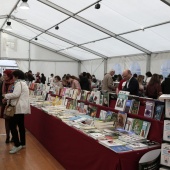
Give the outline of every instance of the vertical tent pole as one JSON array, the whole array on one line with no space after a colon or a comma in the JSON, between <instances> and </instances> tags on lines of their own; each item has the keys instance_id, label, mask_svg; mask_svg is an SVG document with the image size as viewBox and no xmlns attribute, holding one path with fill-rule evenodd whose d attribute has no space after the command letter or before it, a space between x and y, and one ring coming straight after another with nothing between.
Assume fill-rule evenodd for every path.
<instances>
[{"instance_id":1,"label":"vertical tent pole","mask_svg":"<svg viewBox=\"0 0 170 170\"><path fill-rule=\"evenodd\" d=\"M151 70L151 55L147 55L146 60L146 72Z\"/></svg>"},{"instance_id":2,"label":"vertical tent pole","mask_svg":"<svg viewBox=\"0 0 170 170\"><path fill-rule=\"evenodd\" d=\"M104 73L103 76L106 72L107 74L107 59L104 59Z\"/></svg>"},{"instance_id":3,"label":"vertical tent pole","mask_svg":"<svg viewBox=\"0 0 170 170\"><path fill-rule=\"evenodd\" d=\"M81 71L81 61L78 61L78 77L80 75Z\"/></svg>"},{"instance_id":4,"label":"vertical tent pole","mask_svg":"<svg viewBox=\"0 0 170 170\"><path fill-rule=\"evenodd\" d=\"M30 70L30 61L31 63L30 59L31 61L30 52L31 48L30 43L29 41L29 51L28 49L29 54L28 65L28 70Z\"/></svg>"},{"instance_id":5,"label":"vertical tent pole","mask_svg":"<svg viewBox=\"0 0 170 170\"><path fill-rule=\"evenodd\" d=\"M1 57L2 53L1 55L2 51L2 45L1 44L2 40L1 37L2 39L1 35L2 37L1 32L0 30L0 59L1 61Z\"/></svg>"}]
</instances>

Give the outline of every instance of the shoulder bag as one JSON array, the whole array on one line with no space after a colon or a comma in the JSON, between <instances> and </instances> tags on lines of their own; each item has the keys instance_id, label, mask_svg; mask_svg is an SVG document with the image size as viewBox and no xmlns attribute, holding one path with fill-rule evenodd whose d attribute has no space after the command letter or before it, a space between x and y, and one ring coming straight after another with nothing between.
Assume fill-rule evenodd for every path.
<instances>
[{"instance_id":1,"label":"shoulder bag","mask_svg":"<svg viewBox=\"0 0 170 170\"><path fill-rule=\"evenodd\" d=\"M18 98L15 106L12 106L10 103L11 99L9 102L9 103L5 108L5 113L4 111L5 115L5 118L8 118L13 117L16 111L16 106L18 102L21 95L20 93L20 96ZM21 94L22 92L22 85L20 81L21 87Z\"/></svg>"}]
</instances>

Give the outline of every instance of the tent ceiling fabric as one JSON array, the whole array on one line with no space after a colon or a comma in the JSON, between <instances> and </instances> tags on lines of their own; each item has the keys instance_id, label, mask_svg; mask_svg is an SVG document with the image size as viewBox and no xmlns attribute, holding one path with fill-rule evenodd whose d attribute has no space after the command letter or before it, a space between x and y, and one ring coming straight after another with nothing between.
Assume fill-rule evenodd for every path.
<instances>
[{"instance_id":1,"label":"tent ceiling fabric","mask_svg":"<svg viewBox=\"0 0 170 170\"><path fill-rule=\"evenodd\" d=\"M166 24L151 28L142 31L142 28L165 22L170 21L170 7L159 0L127 0L129 1L121 0L78 0L46 0L48 1L40 0L27 0L30 7L30 10L23 10L19 9L20 2L17 0L1 0L1 6L3 7L0 11L0 28L5 29L6 25L5 23L9 16L13 30L10 32L30 40L31 42L35 42L61 52L80 60L94 59L102 57L104 58L117 56L144 53L142 52L148 53L160 51L170 50L169 41L170 43L170 24ZM61 10L59 11L46 4L49 3L59 6ZM97 10L94 8L94 4L98 2L101 4L101 8ZM14 11L15 5L19 2L18 7ZM55 25L59 25L59 29L55 30ZM8 15L7 19L2 18L6 15ZM33 39L38 36L37 42ZM10 16L12 10L12 16ZM120 38L119 34L122 34ZM138 30L134 32L133 30Z\"/></svg>"}]
</instances>

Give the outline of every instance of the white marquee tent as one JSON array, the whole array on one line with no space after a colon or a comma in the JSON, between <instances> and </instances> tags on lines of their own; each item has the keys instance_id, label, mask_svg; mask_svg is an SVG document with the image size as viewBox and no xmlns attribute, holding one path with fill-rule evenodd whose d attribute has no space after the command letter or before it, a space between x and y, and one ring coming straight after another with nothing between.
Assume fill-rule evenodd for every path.
<instances>
[{"instance_id":1,"label":"white marquee tent","mask_svg":"<svg viewBox=\"0 0 170 170\"><path fill-rule=\"evenodd\" d=\"M170 6L159 0L28 0L29 10L20 9L21 0L1 0L0 15L0 59L16 60L18 67L25 72L31 69L34 73L39 71L47 76L52 73L62 76L65 72L78 76L79 73L85 71L96 75L97 78L102 79L105 72L112 68L115 68L117 74L121 73L125 68L131 69L133 73L145 74L145 72L149 70L154 73L167 75L170 71ZM7 22L11 22L12 31L6 30ZM96 3L100 3L100 9L95 9ZM59 29L55 29L57 25Z\"/></svg>"}]
</instances>

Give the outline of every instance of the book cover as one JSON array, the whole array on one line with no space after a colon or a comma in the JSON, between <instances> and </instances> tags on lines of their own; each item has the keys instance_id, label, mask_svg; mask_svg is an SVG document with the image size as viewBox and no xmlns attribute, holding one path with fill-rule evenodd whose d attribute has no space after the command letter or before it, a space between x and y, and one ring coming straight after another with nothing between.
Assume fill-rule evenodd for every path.
<instances>
[{"instance_id":1,"label":"book cover","mask_svg":"<svg viewBox=\"0 0 170 170\"><path fill-rule=\"evenodd\" d=\"M144 121L143 120L142 130L141 128L140 136L145 137L143 138L147 138L151 124L150 122Z\"/></svg>"},{"instance_id":2,"label":"book cover","mask_svg":"<svg viewBox=\"0 0 170 170\"><path fill-rule=\"evenodd\" d=\"M148 146L144 144L139 142L137 142L129 144L126 146L133 150L138 150L148 148Z\"/></svg>"},{"instance_id":3,"label":"book cover","mask_svg":"<svg viewBox=\"0 0 170 170\"><path fill-rule=\"evenodd\" d=\"M102 92L101 94L103 97L103 104L101 105L108 107L109 107L109 98L108 94L110 93L107 92Z\"/></svg>"},{"instance_id":4,"label":"book cover","mask_svg":"<svg viewBox=\"0 0 170 170\"><path fill-rule=\"evenodd\" d=\"M148 148L150 148L160 146L160 143L156 142L157 141L145 140L146 141L142 141L140 142L148 146Z\"/></svg>"},{"instance_id":5,"label":"book cover","mask_svg":"<svg viewBox=\"0 0 170 170\"><path fill-rule=\"evenodd\" d=\"M115 124L115 128L118 129L119 128L120 129L124 129L126 123L127 115L127 114L123 112L119 112L117 115L117 120Z\"/></svg>"},{"instance_id":6,"label":"book cover","mask_svg":"<svg viewBox=\"0 0 170 170\"><path fill-rule=\"evenodd\" d=\"M164 105L158 104L156 104L155 107L154 116L152 117L156 120L161 120L162 114L164 110Z\"/></svg>"},{"instance_id":7,"label":"book cover","mask_svg":"<svg viewBox=\"0 0 170 170\"><path fill-rule=\"evenodd\" d=\"M93 103L98 104L100 103L100 91L96 91L94 92Z\"/></svg>"},{"instance_id":8,"label":"book cover","mask_svg":"<svg viewBox=\"0 0 170 170\"><path fill-rule=\"evenodd\" d=\"M113 116L113 112L111 111L107 111L101 110L100 113L99 119L107 122L112 121L113 121L112 116Z\"/></svg>"},{"instance_id":9,"label":"book cover","mask_svg":"<svg viewBox=\"0 0 170 170\"><path fill-rule=\"evenodd\" d=\"M153 101L146 101L146 104L144 114L145 117L149 117L152 118L153 117L154 109L155 102Z\"/></svg>"},{"instance_id":10,"label":"book cover","mask_svg":"<svg viewBox=\"0 0 170 170\"><path fill-rule=\"evenodd\" d=\"M77 109L80 113L84 113L84 103L83 102L79 102L77 105Z\"/></svg>"},{"instance_id":11,"label":"book cover","mask_svg":"<svg viewBox=\"0 0 170 170\"><path fill-rule=\"evenodd\" d=\"M163 136L163 140L170 142L170 120L164 120L164 125Z\"/></svg>"},{"instance_id":12,"label":"book cover","mask_svg":"<svg viewBox=\"0 0 170 170\"><path fill-rule=\"evenodd\" d=\"M166 99L165 102L165 116L166 118L170 118L170 99Z\"/></svg>"},{"instance_id":13,"label":"book cover","mask_svg":"<svg viewBox=\"0 0 170 170\"><path fill-rule=\"evenodd\" d=\"M107 147L115 146L119 146L126 145L126 143L118 139L114 139L112 140L99 140L99 143Z\"/></svg>"},{"instance_id":14,"label":"book cover","mask_svg":"<svg viewBox=\"0 0 170 170\"><path fill-rule=\"evenodd\" d=\"M109 91L108 96L108 108L110 106L110 102L113 100L117 100L117 94L115 93L110 93Z\"/></svg>"},{"instance_id":15,"label":"book cover","mask_svg":"<svg viewBox=\"0 0 170 170\"><path fill-rule=\"evenodd\" d=\"M133 131L136 135L140 135L142 127L143 127L143 120L138 119L134 119L132 127L132 133Z\"/></svg>"},{"instance_id":16,"label":"book cover","mask_svg":"<svg viewBox=\"0 0 170 170\"><path fill-rule=\"evenodd\" d=\"M161 165L170 166L170 144L167 143L163 143L161 147L161 163L160 161Z\"/></svg>"},{"instance_id":17,"label":"book cover","mask_svg":"<svg viewBox=\"0 0 170 170\"><path fill-rule=\"evenodd\" d=\"M129 113L131 109L133 102L133 100L127 100L126 102L125 109L125 113Z\"/></svg>"},{"instance_id":18,"label":"book cover","mask_svg":"<svg viewBox=\"0 0 170 170\"><path fill-rule=\"evenodd\" d=\"M127 118L126 125L125 126L125 130L130 131L132 131L132 127L134 119L135 118Z\"/></svg>"},{"instance_id":19,"label":"book cover","mask_svg":"<svg viewBox=\"0 0 170 170\"><path fill-rule=\"evenodd\" d=\"M128 98L128 96L129 92L124 91L120 91L118 95L118 97L115 105L115 109L120 111L124 111L125 109L126 101Z\"/></svg>"},{"instance_id":20,"label":"book cover","mask_svg":"<svg viewBox=\"0 0 170 170\"><path fill-rule=\"evenodd\" d=\"M128 147L123 145L120 146L110 146L109 148L115 152L119 153L124 152L128 152L133 150Z\"/></svg>"},{"instance_id":21,"label":"book cover","mask_svg":"<svg viewBox=\"0 0 170 170\"><path fill-rule=\"evenodd\" d=\"M134 99L132 101L132 105L129 112L132 114L138 114L140 103L139 98L138 100Z\"/></svg>"},{"instance_id":22,"label":"book cover","mask_svg":"<svg viewBox=\"0 0 170 170\"><path fill-rule=\"evenodd\" d=\"M59 97L60 93L60 89L62 89L58 86L56 86L56 95L58 95Z\"/></svg>"},{"instance_id":23,"label":"book cover","mask_svg":"<svg viewBox=\"0 0 170 170\"><path fill-rule=\"evenodd\" d=\"M83 91L82 89L81 94L80 100L85 101L86 101L87 97L87 94L91 92L84 90Z\"/></svg>"},{"instance_id":24,"label":"book cover","mask_svg":"<svg viewBox=\"0 0 170 170\"><path fill-rule=\"evenodd\" d=\"M72 94L72 99L77 99L77 98L79 91L78 89L74 89L73 96Z\"/></svg>"},{"instance_id":25,"label":"book cover","mask_svg":"<svg viewBox=\"0 0 170 170\"><path fill-rule=\"evenodd\" d=\"M90 117L95 117L97 113L97 107L92 105L88 105L87 111L87 115L92 116Z\"/></svg>"}]
</instances>

